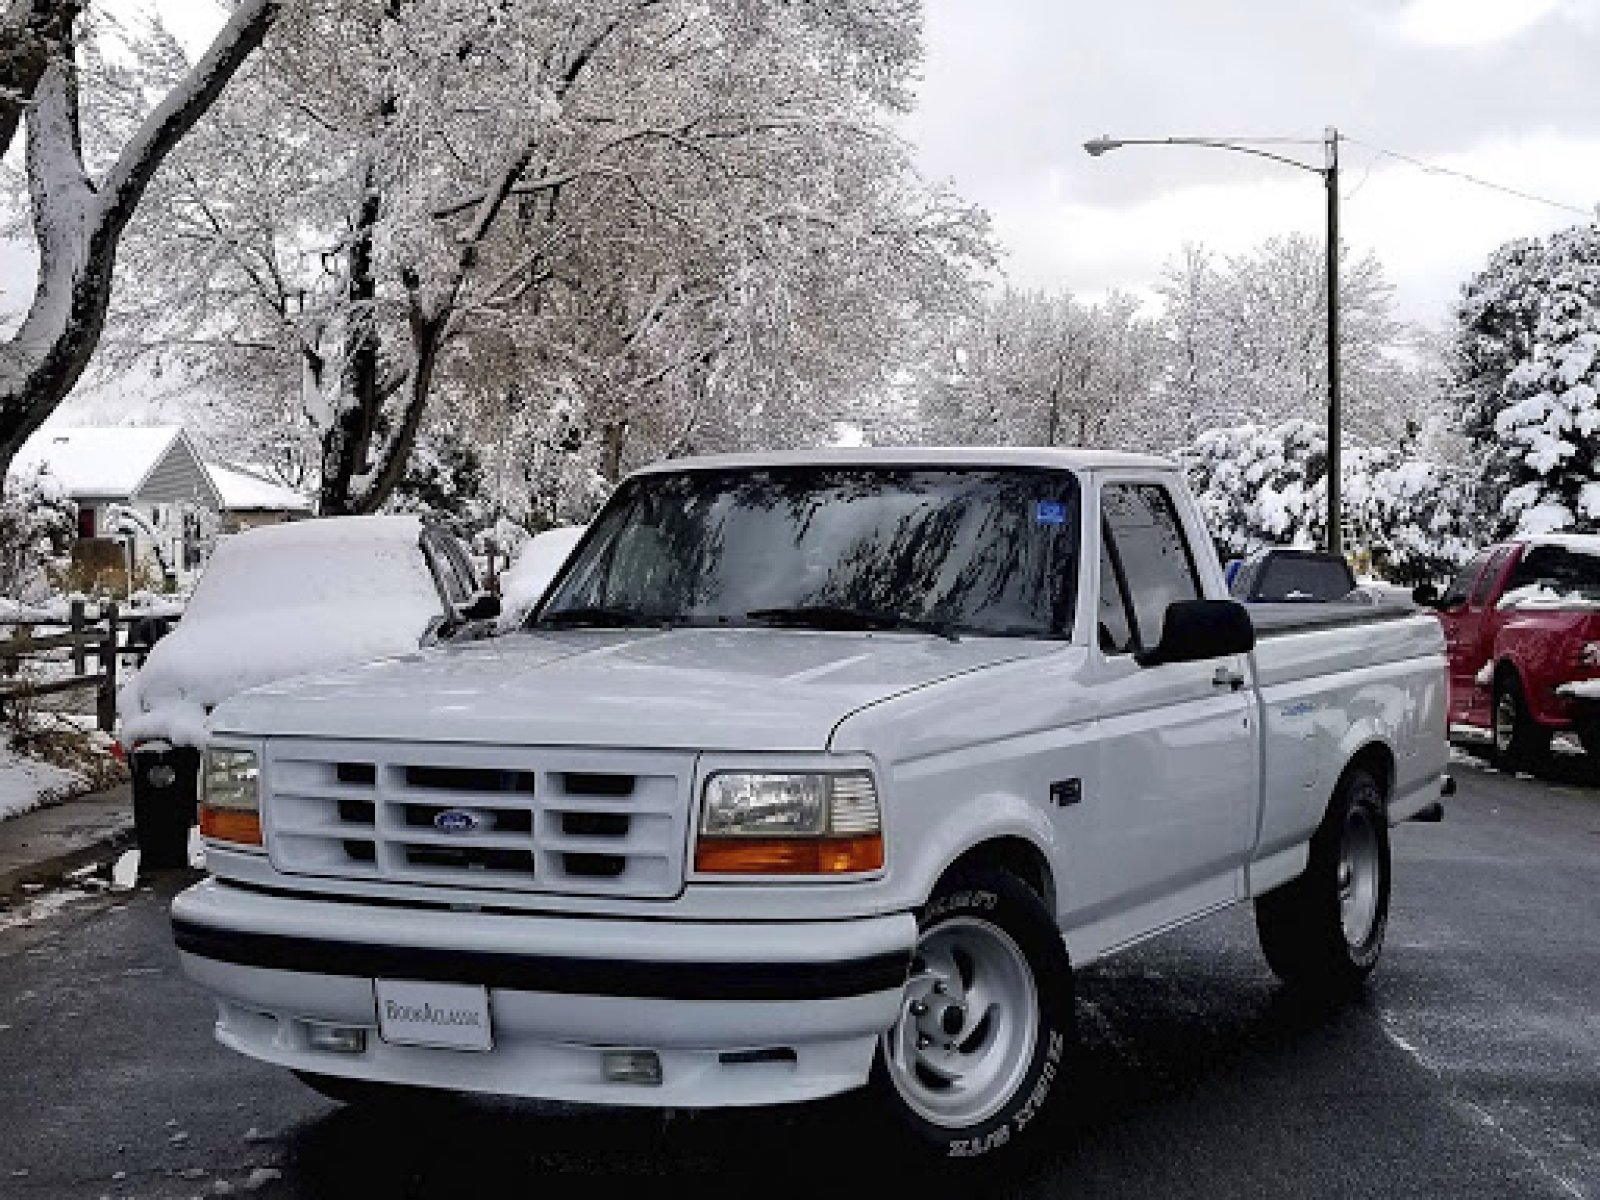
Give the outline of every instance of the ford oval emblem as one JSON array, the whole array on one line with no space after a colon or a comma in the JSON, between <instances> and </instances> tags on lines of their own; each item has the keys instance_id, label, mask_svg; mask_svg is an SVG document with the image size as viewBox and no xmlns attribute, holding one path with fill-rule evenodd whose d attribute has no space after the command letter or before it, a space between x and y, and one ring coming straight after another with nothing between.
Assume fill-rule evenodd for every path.
<instances>
[{"instance_id":1,"label":"ford oval emblem","mask_svg":"<svg viewBox=\"0 0 1600 1200\"><path fill-rule=\"evenodd\" d=\"M433 823L436 828L447 833L466 833L478 830L483 823L481 818L473 812L459 809L450 809L438 813L433 819Z\"/></svg>"}]
</instances>

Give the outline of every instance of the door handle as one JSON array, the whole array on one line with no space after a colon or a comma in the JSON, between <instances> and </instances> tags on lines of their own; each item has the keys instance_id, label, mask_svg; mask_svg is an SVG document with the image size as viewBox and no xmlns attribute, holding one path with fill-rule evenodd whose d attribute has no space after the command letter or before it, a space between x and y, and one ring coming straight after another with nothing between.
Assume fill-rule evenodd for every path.
<instances>
[{"instance_id":1,"label":"door handle","mask_svg":"<svg viewBox=\"0 0 1600 1200\"><path fill-rule=\"evenodd\" d=\"M1227 666L1219 666L1216 670L1212 682L1215 687L1227 687L1234 691L1242 689L1246 681L1243 674Z\"/></svg>"}]
</instances>

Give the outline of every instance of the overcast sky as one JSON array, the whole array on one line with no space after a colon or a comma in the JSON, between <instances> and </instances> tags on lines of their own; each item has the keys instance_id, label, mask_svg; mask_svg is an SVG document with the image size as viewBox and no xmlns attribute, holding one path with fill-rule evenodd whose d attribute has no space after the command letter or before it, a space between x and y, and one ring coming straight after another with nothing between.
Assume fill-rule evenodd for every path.
<instances>
[{"instance_id":1,"label":"overcast sky","mask_svg":"<svg viewBox=\"0 0 1600 1200\"><path fill-rule=\"evenodd\" d=\"M1114 288L1147 292L1186 240L1238 252L1273 234L1301 230L1321 236L1325 212L1321 180L1293 169L1215 150L1129 147L1094 160L1080 146L1092 136L1253 135L1319 138L1327 125L1370 144L1556 199L1591 213L1600 198L1600 0L928 0L926 68L921 107L909 125L925 170L989 209L1015 280L1097 295ZM1345 242L1377 252L1395 285L1401 314L1430 324L1446 321L1457 288L1502 241L1572 224L1583 217L1494 193L1379 156L1362 144L1343 147ZM1320 166L1322 148L1286 147Z\"/></svg>"},{"instance_id":2,"label":"overcast sky","mask_svg":"<svg viewBox=\"0 0 1600 1200\"><path fill-rule=\"evenodd\" d=\"M1068 288L1094 298L1116 288L1148 295L1166 264L1188 240L1236 253L1273 234L1299 230L1320 236L1324 218L1322 186L1317 176L1215 150L1133 147L1092 160L1080 146L1092 136L1253 135L1318 138L1330 123L1361 143L1344 146L1344 236L1353 247L1377 251L1395 285L1401 314L1432 325L1446 322L1457 288L1501 241L1571 224L1581 216L1502 195L1377 155L1371 144L1591 210L1600 199L1600 0L928 0L926 68L920 108L907 123L924 168L991 212L1010 276L1023 284ZM220 22L222 10L213 0L154 0L157 7L198 47ZM31 267L15 248L0 248L0 308L16 306L31 288ZM1286 148L1320 164L1322 149L1314 144ZM151 0L111 0L114 7L135 7Z\"/></svg>"}]
</instances>

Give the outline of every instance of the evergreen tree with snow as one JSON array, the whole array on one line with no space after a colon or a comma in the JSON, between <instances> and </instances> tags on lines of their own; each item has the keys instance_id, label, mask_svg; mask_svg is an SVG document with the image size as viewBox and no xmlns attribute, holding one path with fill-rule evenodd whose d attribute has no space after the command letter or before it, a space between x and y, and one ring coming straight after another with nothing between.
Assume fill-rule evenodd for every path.
<instances>
[{"instance_id":1,"label":"evergreen tree with snow","mask_svg":"<svg viewBox=\"0 0 1600 1200\"><path fill-rule=\"evenodd\" d=\"M1489 536L1559 531L1600 532L1600 228L1580 225L1541 239L1522 239L1505 244L1465 287L1457 315L1455 385L1464 407L1463 424L1480 466L1477 503Z\"/></svg>"}]
</instances>

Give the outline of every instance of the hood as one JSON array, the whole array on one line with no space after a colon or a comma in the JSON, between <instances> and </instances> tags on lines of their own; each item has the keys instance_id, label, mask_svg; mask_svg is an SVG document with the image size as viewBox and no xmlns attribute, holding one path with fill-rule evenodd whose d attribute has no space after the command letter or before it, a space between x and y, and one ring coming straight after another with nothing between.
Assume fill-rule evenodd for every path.
<instances>
[{"instance_id":1,"label":"hood","mask_svg":"<svg viewBox=\"0 0 1600 1200\"><path fill-rule=\"evenodd\" d=\"M285 681L237 695L215 711L213 729L247 735L703 750L814 751L825 749L835 725L855 711L941 679L1058 648L1054 642L970 638L954 643L926 635L738 629L522 632L478 643L407 654L333 674Z\"/></svg>"}]
</instances>

